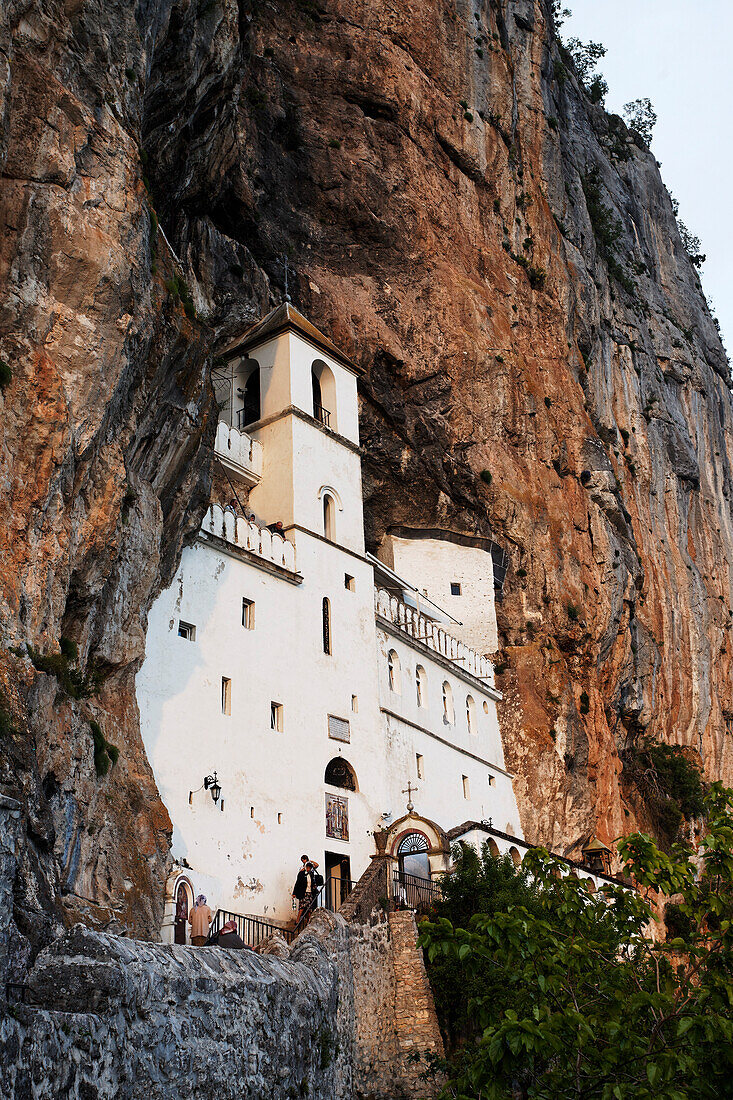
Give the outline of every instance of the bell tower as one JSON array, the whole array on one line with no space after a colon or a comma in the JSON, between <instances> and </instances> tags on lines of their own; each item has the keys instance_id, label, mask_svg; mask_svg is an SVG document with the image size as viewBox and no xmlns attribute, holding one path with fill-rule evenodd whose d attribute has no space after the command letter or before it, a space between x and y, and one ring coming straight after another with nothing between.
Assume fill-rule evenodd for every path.
<instances>
[{"instance_id":1,"label":"bell tower","mask_svg":"<svg viewBox=\"0 0 733 1100\"><path fill-rule=\"evenodd\" d=\"M250 506L264 524L281 521L285 530L303 530L363 555L364 546L358 418L357 380L361 370L287 301L252 328L226 355L227 366L215 382L220 403L220 418L263 444L263 473L260 482L250 491Z\"/></svg>"}]
</instances>

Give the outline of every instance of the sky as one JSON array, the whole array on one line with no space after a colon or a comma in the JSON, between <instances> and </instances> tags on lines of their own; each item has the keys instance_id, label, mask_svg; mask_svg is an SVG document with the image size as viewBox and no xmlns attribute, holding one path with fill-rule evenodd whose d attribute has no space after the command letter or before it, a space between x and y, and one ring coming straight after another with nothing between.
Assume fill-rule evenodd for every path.
<instances>
[{"instance_id":1,"label":"sky","mask_svg":"<svg viewBox=\"0 0 733 1100\"><path fill-rule=\"evenodd\" d=\"M609 85L605 109L621 115L624 103L642 97L650 98L658 117L651 144L667 188L679 200L679 217L701 241L701 251L708 256L700 271L703 288L718 318L728 352L733 355L733 223L730 213L731 171L733 167L733 66L730 59L733 36L733 0L564 0L573 13L562 26L561 37L601 42L608 50L597 66Z\"/></svg>"}]
</instances>

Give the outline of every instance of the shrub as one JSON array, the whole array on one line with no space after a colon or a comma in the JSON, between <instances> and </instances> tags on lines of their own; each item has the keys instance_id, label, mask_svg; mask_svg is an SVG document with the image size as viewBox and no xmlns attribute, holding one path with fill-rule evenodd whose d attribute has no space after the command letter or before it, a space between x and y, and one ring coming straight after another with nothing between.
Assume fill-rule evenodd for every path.
<instances>
[{"instance_id":1,"label":"shrub","mask_svg":"<svg viewBox=\"0 0 733 1100\"><path fill-rule=\"evenodd\" d=\"M579 616L578 608L574 604L570 603L566 607L568 618L572 621L577 621Z\"/></svg>"},{"instance_id":2,"label":"shrub","mask_svg":"<svg viewBox=\"0 0 733 1100\"><path fill-rule=\"evenodd\" d=\"M623 116L629 128L636 131L648 147L651 143L652 132L657 120L657 115L649 98L645 97L626 103L623 108Z\"/></svg>"},{"instance_id":3,"label":"shrub","mask_svg":"<svg viewBox=\"0 0 733 1100\"><path fill-rule=\"evenodd\" d=\"M176 275L165 281L165 285L168 292L176 302L180 302L187 317L191 320L196 320L196 312L192 297L188 285L184 279Z\"/></svg>"},{"instance_id":4,"label":"shrub","mask_svg":"<svg viewBox=\"0 0 733 1100\"><path fill-rule=\"evenodd\" d=\"M27 653L36 670L56 677L61 693L77 700L87 698L95 694L99 689L103 680L103 676L100 670L93 668L85 674L76 665L77 658L71 658L63 652L56 654L42 654L27 642Z\"/></svg>"},{"instance_id":5,"label":"shrub","mask_svg":"<svg viewBox=\"0 0 733 1100\"><path fill-rule=\"evenodd\" d=\"M103 777L109 772L110 768L116 764L119 757L119 749L107 741L98 722L92 719L89 723L94 745L94 759L95 769L98 777Z\"/></svg>"},{"instance_id":6,"label":"shrub","mask_svg":"<svg viewBox=\"0 0 733 1100\"><path fill-rule=\"evenodd\" d=\"M692 922L688 914L684 913L679 904L670 902L666 904L664 911L664 920L667 931L668 938L685 937L689 936L692 929Z\"/></svg>"},{"instance_id":7,"label":"shrub","mask_svg":"<svg viewBox=\"0 0 733 1100\"><path fill-rule=\"evenodd\" d=\"M704 809L706 788L698 768L688 760L680 746L663 744L647 741L640 745L627 748L622 755L624 771L628 779L632 781L642 794L662 835L671 840L676 837L683 822L701 816Z\"/></svg>"},{"instance_id":8,"label":"shrub","mask_svg":"<svg viewBox=\"0 0 733 1100\"><path fill-rule=\"evenodd\" d=\"M10 383L12 379L12 369L8 363L4 360L0 358L0 392L3 392Z\"/></svg>"},{"instance_id":9,"label":"shrub","mask_svg":"<svg viewBox=\"0 0 733 1100\"><path fill-rule=\"evenodd\" d=\"M521 578L525 578L527 575L527 570L523 568L519 568L516 572L516 575Z\"/></svg>"},{"instance_id":10,"label":"shrub","mask_svg":"<svg viewBox=\"0 0 733 1100\"><path fill-rule=\"evenodd\" d=\"M501 674L505 672L509 667L509 662L505 661L501 661L494 666L494 670L496 674Z\"/></svg>"},{"instance_id":11,"label":"shrub","mask_svg":"<svg viewBox=\"0 0 733 1100\"><path fill-rule=\"evenodd\" d=\"M334 149L341 149L341 141L335 138L331 138L328 142L328 147Z\"/></svg>"},{"instance_id":12,"label":"shrub","mask_svg":"<svg viewBox=\"0 0 733 1100\"><path fill-rule=\"evenodd\" d=\"M549 409L552 405L552 399L547 396L545 396L544 401L545 406Z\"/></svg>"},{"instance_id":13,"label":"shrub","mask_svg":"<svg viewBox=\"0 0 733 1100\"><path fill-rule=\"evenodd\" d=\"M554 116L549 116L547 120L550 127L553 131L558 131L558 119Z\"/></svg>"},{"instance_id":14,"label":"shrub","mask_svg":"<svg viewBox=\"0 0 733 1100\"><path fill-rule=\"evenodd\" d=\"M61 652L61 654L71 661L75 663L78 659L78 647L76 642L66 636L62 636L59 643Z\"/></svg>"},{"instance_id":15,"label":"shrub","mask_svg":"<svg viewBox=\"0 0 733 1100\"><path fill-rule=\"evenodd\" d=\"M472 122L474 117L471 111L465 111L464 114L464 119L470 122Z\"/></svg>"},{"instance_id":16,"label":"shrub","mask_svg":"<svg viewBox=\"0 0 733 1100\"><path fill-rule=\"evenodd\" d=\"M490 485L492 481L492 473L487 469L481 470L480 476L481 480L488 485Z\"/></svg>"}]
</instances>

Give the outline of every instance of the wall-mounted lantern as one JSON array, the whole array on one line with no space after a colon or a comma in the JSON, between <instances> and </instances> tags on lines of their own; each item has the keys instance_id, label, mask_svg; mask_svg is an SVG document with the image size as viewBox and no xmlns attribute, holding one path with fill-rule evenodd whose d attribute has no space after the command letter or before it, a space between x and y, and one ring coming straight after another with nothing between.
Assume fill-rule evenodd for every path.
<instances>
[{"instance_id":1,"label":"wall-mounted lantern","mask_svg":"<svg viewBox=\"0 0 733 1100\"><path fill-rule=\"evenodd\" d=\"M611 850L602 842L594 836L584 845L582 852L584 865L590 870L610 875Z\"/></svg>"},{"instance_id":2,"label":"wall-mounted lantern","mask_svg":"<svg viewBox=\"0 0 733 1100\"><path fill-rule=\"evenodd\" d=\"M214 771L212 775L205 777L203 785L205 790L210 790L211 796L216 806L221 795L221 787L218 781L216 771Z\"/></svg>"}]
</instances>

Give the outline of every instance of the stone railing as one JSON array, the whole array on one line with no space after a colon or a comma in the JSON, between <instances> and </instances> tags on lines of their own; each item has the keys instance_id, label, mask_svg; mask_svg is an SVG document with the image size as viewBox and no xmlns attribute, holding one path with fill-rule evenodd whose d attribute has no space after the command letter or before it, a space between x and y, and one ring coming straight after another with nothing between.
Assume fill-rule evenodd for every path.
<instances>
[{"instance_id":1,"label":"stone railing","mask_svg":"<svg viewBox=\"0 0 733 1100\"><path fill-rule=\"evenodd\" d=\"M261 478L263 466L263 451L262 444L237 428L231 427L223 421L218 422L215 443L215 455L235 477L250 485L256 485Z\"/></svg>"},{"instance_id":2,"label":"stone railing","mask_svg":"<svg viewBox=\"0 0 733 1100\"><path fill-rule=\"evenodd\" d=\"M239 547L292 572L296 572L296 555L293 543L279 535L235 513L233 509L228 508L222 509L218 504L211 504L204 518L201 530L216 536L233 545Z\"/></svg>"},{"instance_id":3,"label":"stone railing","mask_svg":"<svg viewBox=\"0 0 733 1100\"><path fill-rule=\"evenodd\" d=\"M478 679L483 680L494 686L494 669L490 659L478 653L451 635L438 623L417 611L383 589L375 589L375 613L390 622L411 637L427 646Z\"/></svg>"}]
</instances>

